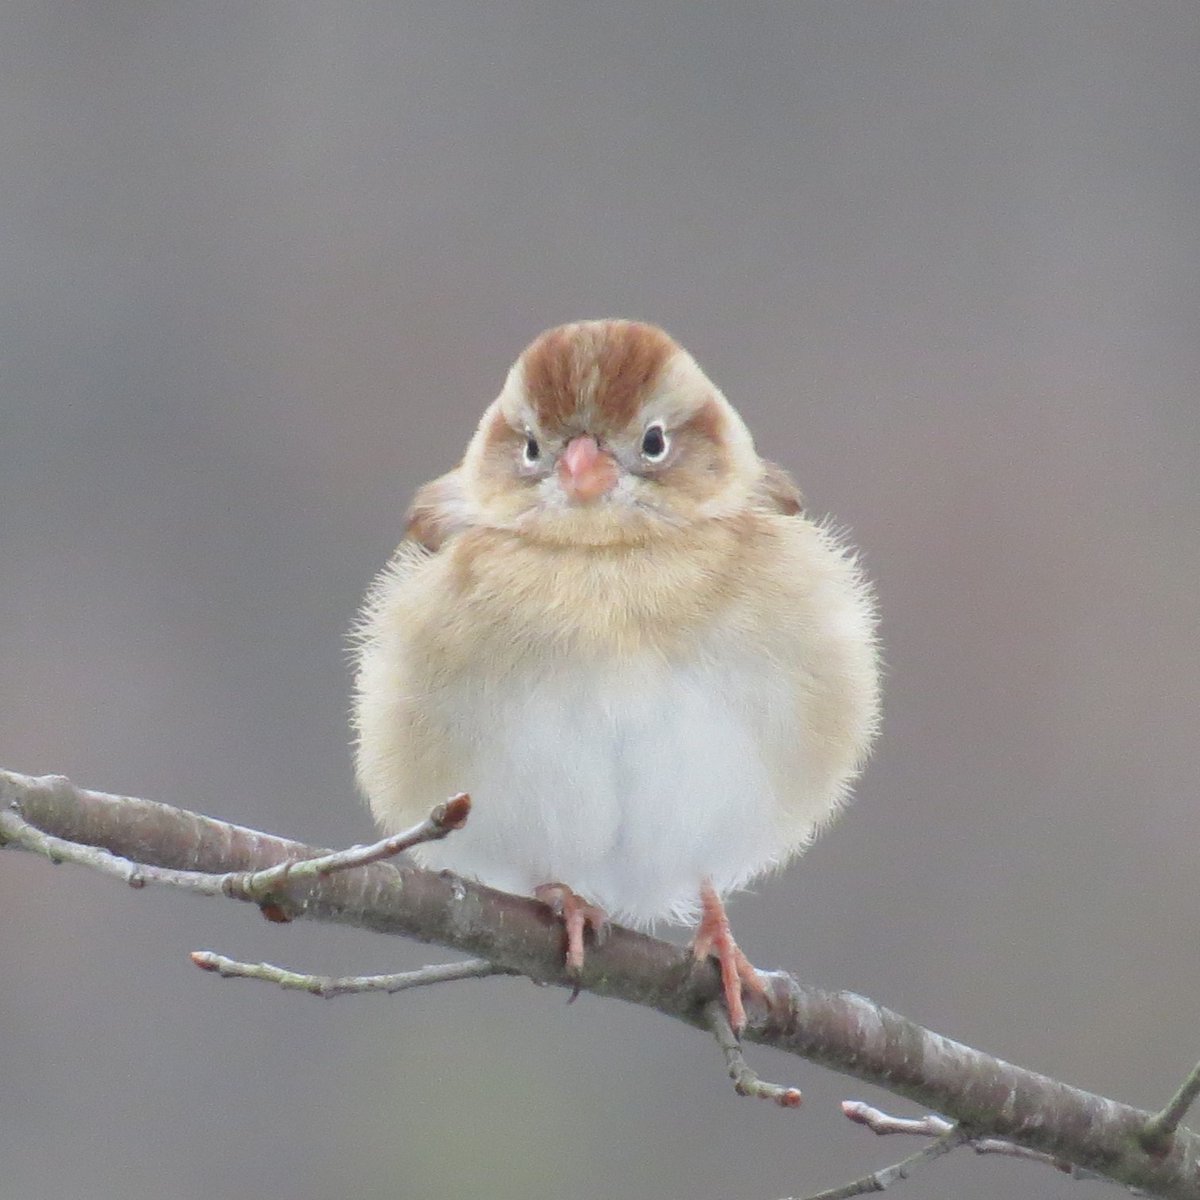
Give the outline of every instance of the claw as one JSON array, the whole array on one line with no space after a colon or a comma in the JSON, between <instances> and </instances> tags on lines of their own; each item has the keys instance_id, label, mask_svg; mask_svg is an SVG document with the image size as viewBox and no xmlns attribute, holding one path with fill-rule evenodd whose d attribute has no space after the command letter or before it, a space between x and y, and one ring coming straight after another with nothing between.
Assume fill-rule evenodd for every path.
<instances>
[{"instance_id":1,"label":"claw","mask_svg":"<svg viewBox=\"0 0 1200 1200\"><path fill-rule=\"evenodd\" d=\"M585 960L585 933L590 928L595 945L602 944L608 933L608 917L602 909L589 903L562 883L547 883L534 888L534 896L547 905L564 924L566 933L565 969L569 977L579 980ZM572 999L579 993L577 987Z\"/></svg>"},{"instance_id":2,"label":"claw","mask_svg":"<svg viewBox=\"0 0 1200 1200\"><path fill-rule=\"evenodd\" d=\"M723 993L731 1025L735 1033L740 1035L747 1021L743 1000L743 988L766 999L766 987L760 975L734 941L727 916L720 898L710 881L705 880L701 887L702 917L692 944L692 952L695 959L701 961L713 954L717 958L721 974Z\"/></svg>"}]
</instances>

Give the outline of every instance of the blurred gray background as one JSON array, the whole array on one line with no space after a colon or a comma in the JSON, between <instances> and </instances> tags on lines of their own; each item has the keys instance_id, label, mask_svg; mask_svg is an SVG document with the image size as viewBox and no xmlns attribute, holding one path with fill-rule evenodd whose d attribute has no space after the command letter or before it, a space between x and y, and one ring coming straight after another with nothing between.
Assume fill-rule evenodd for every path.
<instances>
[{"instance_id":1,"label":"blurred gray background","mask_svg":"<svg viewBox=\"0 0 1200 1200\"><path fill-rule=\"evenodd\" d=\"M852 530L879 589L889 670L884 735L855 805L800 863L733 905L741 942L757 962L865 993L945 1033L1077 1084L1144 1105L1161 1104L1200 1052L1200 805L1200 349L1200 8L1194 3L388 3L42 3L0 16L0 764L177 803L321 844L346 844L372 835L349 770L345 636L363 589L396 542L410 492L453 464L513 356L543 327L580 316L625 315L661 322L692 350L811 499ZM914 1149L849 1126L836 1102L880 1092L764 1050L752 1062L808 1094L798 1114L735 1097L714 1044L651 1013L504 979L332 1003L198 974L185 956L198 946L318 971L396 970L438 958L436 949L324 927L269 927L245 908L160 891L136 894L98 876L9 853L0 859L1 1194L16 1200L279 1197L771 1200L835 1184ZM1085 1197L1109 1192L1032 1165L959 1155L904 1186L911 1197Z\"/></svg>"}]
</instances>

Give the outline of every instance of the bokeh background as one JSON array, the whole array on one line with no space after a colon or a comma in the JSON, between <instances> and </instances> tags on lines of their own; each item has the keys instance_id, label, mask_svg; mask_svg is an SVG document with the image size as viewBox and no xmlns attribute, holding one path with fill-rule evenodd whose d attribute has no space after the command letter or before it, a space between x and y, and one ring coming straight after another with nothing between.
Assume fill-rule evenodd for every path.
<instances>
[{"instance_id":1,"label":"bokeh background","mask_svg":"<svg viewBox=\"0 0 1200 1200\"><path fill-rule=\"evenodd\" d=\"M824 3L133 3L42 0L0 16L0 764L181 804L321 844L346 844L372 835L349 770L345 632L418 484L452 465L511 359L539 329L579 316L628 315L660 322L691 348L812 501L852 530L880 593L888 668L885 732L855 805L799 864L733 906L741 941L758 963L867 994L943 1032L1079 1085L1153 1107L1200 1054L1200 801L1200 10L1194 2ZM772 1200L838 1183L914 1149L849 1126L835 1107L842 1097L887 1098L850 1080L759 1050L752 1061L808 1094L799 1114L736 1098L712 1043L651 1013L504 979L332 1003L198 974L185 958L197 946L317 971L398 970L437 958L437 950L339 929L268 926L247 909L160 891L136 894L100 877L10 853L0 858L0 1192L17 1200L273 1197ZM1108 1192L1032 1165L960 1155L906 1186L913 1197L1084 1197Z\"/></svg>"}]
</instances>

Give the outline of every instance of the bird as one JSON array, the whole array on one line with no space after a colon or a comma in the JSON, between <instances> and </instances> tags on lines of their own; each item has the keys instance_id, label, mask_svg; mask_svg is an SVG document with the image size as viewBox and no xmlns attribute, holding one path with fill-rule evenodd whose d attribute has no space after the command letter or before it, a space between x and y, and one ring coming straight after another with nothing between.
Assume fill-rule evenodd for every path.
<instances>
[{"instance_id":1,"label":"bird","mask_svg":"<svg viewBox=\"0 0 1200 1200\"><path fill-rule=\"evenodd\" d=\"M610 920L644 929L661 922L696 926L691 948L697 961L716 957L730 1025L740 1033L747 1021L743 989L762 997L766 984L732 937L724 898L798 855L844 803L877 734L880 680L874 595L856 554L829 520L813 520L786 470L760 456L744 420L688 352L655 324L604 318L547 329L520 354L470 440L460 465L419 489L407 514L403 542L368 591L358 625L353 716L357 781L382 829L392 834L417 821L440 799L462 791L472 796L472 818L460 832L412 850L419 865L548 902L565 926L565 970L578 978L588 936L601 936Z\"/></svg>"}]
</instances>

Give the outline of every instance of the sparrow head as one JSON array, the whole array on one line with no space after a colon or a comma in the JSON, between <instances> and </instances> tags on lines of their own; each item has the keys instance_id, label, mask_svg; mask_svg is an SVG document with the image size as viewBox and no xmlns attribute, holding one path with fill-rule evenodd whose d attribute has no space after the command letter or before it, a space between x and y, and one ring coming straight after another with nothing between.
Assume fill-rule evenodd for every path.
<instances>
[{"instance_id":1,"label":"sparrow head","mask_svg":"<svg viewBox=\"0 0 1200 1200\"><path fill-rule=\"evenodd\" d=\"M543 333L524 351L510 371L501 394L486 411L463 461L463 487L471 506L483 523L515 529L542 540L600 545L643 541L688 524L729 515L747 504L763 471L749 433L738 414L685 350L655 326L622 320L599 320L565 325Z\"/></svg>"}]
</instances>

